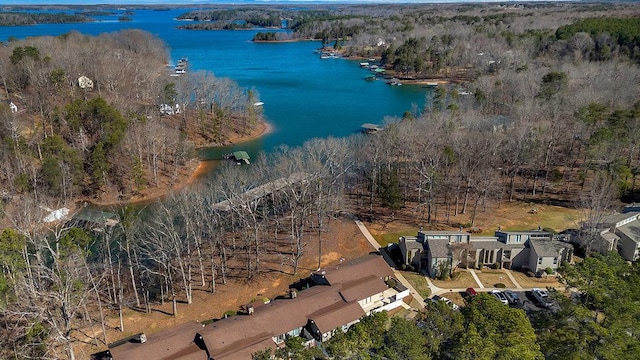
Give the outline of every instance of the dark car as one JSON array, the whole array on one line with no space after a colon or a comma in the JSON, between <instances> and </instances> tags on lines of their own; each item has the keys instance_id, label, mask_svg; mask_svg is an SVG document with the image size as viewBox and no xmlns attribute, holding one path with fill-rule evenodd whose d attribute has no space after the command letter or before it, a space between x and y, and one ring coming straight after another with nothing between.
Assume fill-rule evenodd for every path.
<instances>
[{"instance_id":1,"label":"dark car","mask_svg":"<svg viewBox=\"0 0 640 360\"><path fill-rule=\"evenodd\" d=\"M520 303L520 299L518 295L518 294L513 291L509 290L507 290L503 292L508 301L510 305L519 305Z\"/></svg>"}]
</instances>

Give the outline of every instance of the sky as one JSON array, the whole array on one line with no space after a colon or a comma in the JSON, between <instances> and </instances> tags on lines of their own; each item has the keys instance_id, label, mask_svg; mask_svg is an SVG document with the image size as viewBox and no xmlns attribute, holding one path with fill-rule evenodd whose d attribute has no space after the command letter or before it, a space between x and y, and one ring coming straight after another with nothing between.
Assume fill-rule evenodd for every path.
<instances>
[{"instance_id":1,"label":"sky","mask_svg":"<svg viewBox=\"0 0 640 360\"><path fill-rule=\"evenodd\" d=\"M193 4L211 4L215 3L228 4L251 3L264 4L271 3L275 4L290 3L422 3L479 2L507 2L511 0L97 0L93 1L79 0L0 0L0 5L53 5L58 4L69 5L67 4L78 5L111 4L123 5L132 4L170 4L174 5Z\"/></svg>"}]
</instances>

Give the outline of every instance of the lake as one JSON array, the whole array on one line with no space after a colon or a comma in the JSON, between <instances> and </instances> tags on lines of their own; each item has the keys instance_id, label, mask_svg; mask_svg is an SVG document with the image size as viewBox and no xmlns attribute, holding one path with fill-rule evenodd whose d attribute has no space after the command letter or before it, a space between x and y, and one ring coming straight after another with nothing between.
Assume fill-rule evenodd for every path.
<instances>
[{"instance_id":1,"label":"lake","mask_svg":"<svg viewBox=\"0 0 640 360\"><path fill-rule=\"evenodd\" d=\"M59 35L72 31L93 35L125 29L135 28L147 31L164 40L170 49L173 62L182 57L189 58L189 70L209 70L219 77L229 77L242 87L255 89L264 103L264 115L273 128L272 132L257 140L237 146L233 149L247 150L253 158L259 151L268 151L280 145L297 146L312 138L341 137L358 132L362 123L375 123L382 124L385 116L398 117L415 107L422 109L428 89L418 85L389 86L383 80L365 81L369 71L360 68L358 60L334 59L322 59L313 51L320 46L320 42L255 43L250 40L258 30L213 31L180 30L175 27L185 23L174 19L189 9L169 10L171 11L136 10L131 22L117 22L119 15L97 17L95 22L74 24L52 24L12 27L0 27L0 41L5 41L12 36L20 39L30 36Z\"/></svg>"}]
</instances>

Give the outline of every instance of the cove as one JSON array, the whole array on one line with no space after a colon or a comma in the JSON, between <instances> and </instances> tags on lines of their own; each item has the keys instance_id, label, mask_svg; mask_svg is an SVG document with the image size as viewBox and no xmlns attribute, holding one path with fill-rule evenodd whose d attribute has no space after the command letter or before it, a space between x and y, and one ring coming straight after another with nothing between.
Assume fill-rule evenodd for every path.
<instances>
[{"instance_id":1,"label":"cove","mask_svg":"<svg viewBox=\"0 0 640 360\"><path fill-rule=\"evenodd\" d=\"M129 29L140 29L149 32L162 39L169 47L173 61L186 56L189 60L189 71L205 70L213 72L217 77L228 77L244 88L255 90L264 104L263 109L266 119L274 130L259 139L227 148L204 149L201 154L203 159L214 159L233 150L246 150L253 158L261 151L268 152L281 145L298 146L313 138L342 137L357 133L363 123L383 123L385 117L400 117L407 111L423 108L429 89L419 85L388 86L383 80L371 81L364 80L370 73L358 66L360 60L334 59L321 59L314 51L320 46L320 42L307 41L278 43L255 43L250 41L258 30L212 31L180 30L175 27L184 23L174 18L190 9L175 9L170 11L136 10L130 22L117 22L122 12L115 10L115 15L95 17L95 22L72 24L45 24L32 26L0 27L0 41L5 41L11 36L20 39L30 36L49 35L55 36L74 31L90 35Z\"/></svg>"}]
</instances>

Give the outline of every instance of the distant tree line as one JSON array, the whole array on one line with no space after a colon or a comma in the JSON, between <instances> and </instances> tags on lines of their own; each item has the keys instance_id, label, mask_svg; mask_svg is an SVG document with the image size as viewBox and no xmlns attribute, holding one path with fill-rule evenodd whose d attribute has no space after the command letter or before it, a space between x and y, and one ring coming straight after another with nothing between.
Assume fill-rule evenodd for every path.
<instances>
[{"instance_id":1,"label":"distant tree line","mask_svg":"<svg viewBox=\"0 0 640 360\"><path fill-rule=\"evenodd\" d=\"M582 19L572 24L559 27L556 31L556 38L563 40L568 40L577 36L583 36L588 33L593 43L588 46L586 56L594 60L607 60L611 58L615 52L620 52L637 61L640 61L640 17L634 17L632 18L600 18Z\"/></svg>"},{"instance_id":2,"label":"distant tree line","mask_svg":"<svg viewBox=\"0 0 640 360\"><path fill-rule=\"evenodd\" d=\"M0 12L0 26L17 26L41 24L54 23L77 23L90 21L86 16L81 14L51 13L33 13L11 12Z\"/></svg>"}]
</instances>

